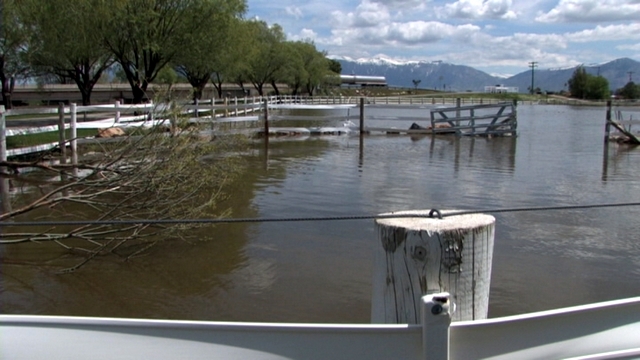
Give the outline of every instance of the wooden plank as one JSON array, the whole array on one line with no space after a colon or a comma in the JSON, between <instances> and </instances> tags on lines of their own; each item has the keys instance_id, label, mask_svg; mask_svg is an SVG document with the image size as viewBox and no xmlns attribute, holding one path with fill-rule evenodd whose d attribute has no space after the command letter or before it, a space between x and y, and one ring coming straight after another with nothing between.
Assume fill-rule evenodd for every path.
<instances>
[{"instance_id":1,"label":"wooden plank","mask_svg":"<svg viewBox=\"0 0 640 360\"><path fill-rule=\"evenodd\" d=\"M621 125L615 121L611 120L610 122L612 126L613 126L618 130L628 137L630 142L634 144L640 144L640 139L639 139L632 133L628 131Z\"/></svg>"},{"instance_id":2,"label":"wooden plank","mask_svg":"<svg viewBox=\"0 0 640 360\"><path fill-rule=\"evenodd\" d=\"M468 121L473 119L474 120L493 120L496 116L496 114L491 114L489 115L482 115L470 117L471 116L454 117L448 118L441 120L435 120L436 123L440 123L456 121ZM507 118L511 116L511 114L506 114L502 115L499 115L498 118Z\"/></svg>"},{"instance_id":3,"label":"wooden plank","mask_svg":"<svg viewBox=\"0 0 640 360\"><path fill-rule=\"evenodd\" d=\"M511 103L507 102L501 102L503 103L491 104L466 105L465 106L455 107L440 108L434 109L431 111L442 112L452 112L460 110L461 111L473 109L486 109L502 107L511 105Z\"/></svg>"}]
</instances>

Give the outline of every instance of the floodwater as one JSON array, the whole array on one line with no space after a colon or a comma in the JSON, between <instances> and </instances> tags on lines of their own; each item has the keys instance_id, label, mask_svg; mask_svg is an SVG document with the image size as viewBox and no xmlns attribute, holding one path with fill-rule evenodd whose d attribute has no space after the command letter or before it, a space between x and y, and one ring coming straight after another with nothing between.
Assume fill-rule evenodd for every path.
<instances>
[{"instance_id":1,"label":"floodwater","mask_svg":"<svg viewBox=\"0 0 640 360\"><path fill-rule=\"evenodd\" d=\"M640 295L640 207L615 207L602 209L492 213L491 209L640 202L640 149L617 144L603 145L605 109L558 106L519 106L518 138L460 138L450 137L366 136L361 146L358 137L334 136L270 142L268 152L259 143L247 158L248 170L236 185L230 205L234 208L233 217L315 217L362 215L413 209L463 209L486 210L497 218L490 300L490 318ZM96 259L74 274L57 275L53 264L66 254L49 246L30 244L3 248L0 293L1 312L7 314L41 314L235 321L247 321L369 323L373 250L377 244L373 220L255 223L220 225L198 229L201 241L190 243L175 241L156 246L145 256L126 262L112 258Z\"/></svg>"}]
</instances>

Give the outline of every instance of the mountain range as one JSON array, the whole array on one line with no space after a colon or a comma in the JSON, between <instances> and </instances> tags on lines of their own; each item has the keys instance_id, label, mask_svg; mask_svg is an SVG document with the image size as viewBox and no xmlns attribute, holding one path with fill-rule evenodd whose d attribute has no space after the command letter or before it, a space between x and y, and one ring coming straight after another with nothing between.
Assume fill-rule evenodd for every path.
<instances>
[{"instance_id":1,"label":"mountain range","mask_svg":"<svg viewBox=\"0 0 640 360\"><path fill-rule=\"evenodd\" d=\"M526 93L531 85L531 70L526 71L509 77L494 76L468 66L452 64L440 61L432 62L401 62L380 58L354 60L349 58L333 57L342 65L342 74L349 75L385 76L388 86L414 88L414 80L419 81L418 88L451 91L484 91L484 87L498 84L511 87L518 87L521 93ZM601 75L607 79L612 91L623 87L635 75L640 79L640 62L627 58L622 58L604 64L584 66L587 73L594 75ZM534 73L534 88L539 88L544 91L557 92L567 89L567 83L576 68L544 69L535 68Z\"/></svg>"}]
</instances>

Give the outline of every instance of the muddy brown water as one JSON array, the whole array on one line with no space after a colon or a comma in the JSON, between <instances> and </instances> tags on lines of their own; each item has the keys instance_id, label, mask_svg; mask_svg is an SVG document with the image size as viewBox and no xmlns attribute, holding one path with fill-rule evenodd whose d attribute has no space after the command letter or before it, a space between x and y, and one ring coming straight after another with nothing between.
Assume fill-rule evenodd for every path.
<instances>
[{"instance_id":1,"label":"muddy brown water","mask_svg":"<svg viewBox=\"0 0 640 360\"><path fill-rule=\"evenodd\" d=\"M247 173L239 181L230 203L236 217L300 217L361 215L413 209L491 209L629 202L640 201L640 148L603 143L605 109L558 106L519 106L518 138L460 138L448 137L366 136L362 150L357 137L340 136L270 141L268 155L259 143L247 157ZM145 255L126 262L111 257L95 260L74 274L56 275L55 264L69 256L55 246L30 244L2 248L0 311L5 314L40 314L204 320L369 323L373 246L377 246L372 219L352 221L227 224L197 229L197 242L168 241ZM490 317L494 317L640 295L640 207L601 209L496 213L496 232L490 300Z\"/></svg>"}]
</instances>

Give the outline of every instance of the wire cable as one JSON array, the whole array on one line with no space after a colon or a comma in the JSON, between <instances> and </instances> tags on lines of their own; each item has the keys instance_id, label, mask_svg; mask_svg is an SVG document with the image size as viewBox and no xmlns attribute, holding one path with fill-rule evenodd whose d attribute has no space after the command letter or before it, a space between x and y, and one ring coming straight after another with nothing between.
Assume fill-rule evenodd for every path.
<instances>
[{"instance_id":1,"label":"wire cable","mask_svg":"<svg viewBox=\"0 0 640 360\"><path fill-rule=\"evenodd\" d=\"M615 203L580 205L529 207L456 211L442 212L434 208L428 213L405 213L399 214L391 212L383 214L372 214L339 216L301 217L266 218L212 218L190 219L118 219L97 221L93 220L69 220L47 221L0 221L0 227L37 226L68 226L91 225L130 225L137 224L160 225L185 224L210 224L233 223L250 223L328 221L348 221L382 219L399 218L442 218L456 216L478 214L505 213L539 211L578 210L605 208L640 206L640 202L631 202L627 203Z\"/></svg>"}]
</instances>

